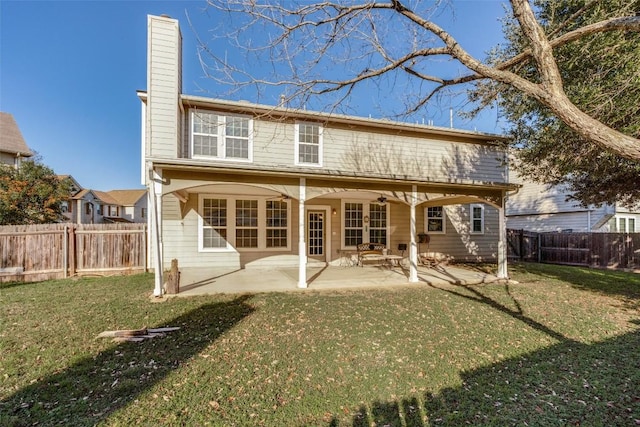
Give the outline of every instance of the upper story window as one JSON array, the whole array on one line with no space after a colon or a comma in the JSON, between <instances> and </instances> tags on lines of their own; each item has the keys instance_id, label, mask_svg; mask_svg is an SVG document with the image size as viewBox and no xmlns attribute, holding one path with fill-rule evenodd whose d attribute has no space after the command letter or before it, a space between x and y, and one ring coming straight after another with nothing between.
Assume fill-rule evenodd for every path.
<instances>
[{"instance_id":1,"label":"upper story window","mask_svg":"<svg viewBox=\"0 0 640 427\"><path fill-rule=\"evenodd\" d=\"M425 228L426 232L434 234L439 233L445 233L446 229L445 228L446 219L445 218L445 209L441 206L435 206L431 207L427 207L425 210Z\"/></svg>"},{"instance_id":2,"label":"upper story window","mask_svg":"<svg viewBox=\"0 0 640 427\"><path fill-rule=\"evenodd\" d=\"M313 123L297 123L295 126L295 165L322 166L322 128L320 125Z\"/></svg>"},{"instance_id":3,"label":"upper story window","mask_svg":"<svg viewBox=\"0 0 640 427\"><path fill-rule=\"evenodd\" d=\"M252 161L252 121L247 117L242 116L220 115L214 112L195 110L191 113L192 124L191 133L191 152L193 157L209 157L219 159L247 161Z\"/></svg>"},{"instance_id":4,"label":"upper story window","mask_svg":"<svg viewBox=\"0 0 640 427\"><path fill-rule=\"evenodd\" d=\"M480 204L470 204L470 211L471 219L470 217L471 225L471 233L480 234L484 233L484 205Z\"/></svg>"}]
</instances>

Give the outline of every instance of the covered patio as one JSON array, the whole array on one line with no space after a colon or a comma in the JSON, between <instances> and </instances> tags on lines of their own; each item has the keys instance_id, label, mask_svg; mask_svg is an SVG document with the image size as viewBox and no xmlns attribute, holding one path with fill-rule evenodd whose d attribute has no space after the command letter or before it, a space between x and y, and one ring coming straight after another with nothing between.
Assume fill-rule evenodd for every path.
<instances>
[{"instance_id":1,"label":"covered patio","mask_svg":"<svg viewBox=\"0 0 640 427\"><path fill-rule=\"evenodd\" d=\"M400 266L390 267L369 266L365 267L318 266L307 267L308 288L302 289L298 287L298 268L260 269L256 268L232 270L228 269L194 268L181 269L179 296L192 296L225 293L295 292L352 289L382 288L387 289L406 286L421 287L431 285L470 285L494 282L500 280L497 276L473 268L453 265L438 265L433 267L417 266L418 281L413 283L407 282L410 272L408 268Z\"/></svg>"}]
</instances>

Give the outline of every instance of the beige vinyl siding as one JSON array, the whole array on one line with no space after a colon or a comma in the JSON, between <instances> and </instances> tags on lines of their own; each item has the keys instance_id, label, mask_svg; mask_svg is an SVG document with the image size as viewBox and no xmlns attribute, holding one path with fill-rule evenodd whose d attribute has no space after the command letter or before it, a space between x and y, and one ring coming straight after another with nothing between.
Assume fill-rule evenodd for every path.
<instances>
[{"instance_id":1,"label":"beige vinyl siding","mask_svg":"<svg viewBox=\"0 0 640 427\"><path fill-rule=\"evenodd\" d=\"M148 86L147 123L146 132L150 142L148 155L154 157L176 158L178 151L178 137L180 130L180 119L178 98L181 90L180 61L181 37L177 21L164 18L149 16L149 27Z\"/></svg>"},{"instance_id":2,"label":"beige vinyl siding","mask_svg":"<svg viewBox=\"0 0 640 427\"><path fill-rule=\"evenodd\" d=\"M505 169L500 163L501 154L496 147L461 142L436 140L423 137L393 135L355 130L338 129L329 127L324 129L324 168L365 175L370 174L385 176L399 175L423 179L427 177L435 181L464 180L487 181L505 181Z\"/></svg>"},{"instance_id":3,"label":"beige vinyl siding","mask_svg":"<svg viewBox=\"0 0 640 427\"><path fill-rule=\"evenodd\" d=\"M294 163L294 128L293 124L284 124L280 122L267 121L263 120L254 120L254 163L285 168L292 167Z\"/></svg>"},{"instance_id":4,"label":"beige vinyl siding","mask_svg":"<svg viewBox=\"0 0 640 427\"><path fill-rule=\"evenodd\" d=\"M223 252L199 252L198 247L198 195L193 194L185 206L181 207L179 201L170 194L163 197L164 233L164 262L167 269L172 258L179 259L179 266L190 267L206 266L211 267L249 268L296 267L298 262L298 200L291 200L290 251L258 251L254 250ZM458 261L495 261L497 252L498 230L498 210L485 204L485 234L470 234L469 205L454 205L445 207L447 221L445 234L431 234L430 245L423 244L419 246L420 251L436 255L444 259L454 259ZM330 240L331 252L327 253L327 262L338 262L343 235L340 211L342 204L341 199L316 199L306 202L306 207L312 210L314 206L328 206L332 209L336 209L336 215L329 215L331 234L325 237ZM400 243L410 244L409 206L401 203L391 203L390 208L390 236L388 247L394 254L399 254L397 248ZM417 229L419 233L424 231L424 207L416 207ZM185 218L181 219L181 211L186 212ZM409 256L408 249L403 255Z\"/></svg>"},{"instance_id":5,"label":"beige vinyl siding","mask_svg":"<svg viewBox=\"0 0 640 427\"><path fill-rule=\"evenodd\" d=\"M274 266L285 267L293 267L298 265L298 231L296 226L298 219L298 202L293 202L291 208L291 226L290 235L291 251L261 251L250 250L244 251L199 252L198 235L199 231L198 212L198 201L199 195L193 194L182 210L179 200L170 194L163 197L163 205L164 264L167 269L172 259L178 259L179 267L199 267L206 266L212 268L258 268ZM181 211L187 212L185 216L181 219Z\"/></svg>"},{"instance_id":6,"label":"beige vinyl siding","mask_svg":"<svg viewBox=\"0 0 640 427\"><path fill-rule=\"evenodd\" d=\"M446 234L430 234L430 244L420 244L418 248L421 253L429 253L445 259L454 259L458 261L495 261L497 257L497 244L499 236L499 217L497 208L485 204L485 229L484 234L470 234L469 205L454 205L445 207L446 217ZM409 257L410 237L410 206L400 203L390 203L390 237L387 246L394 254L400 254L397 244L404 243L408 245L404 255ZM340 222L340 215L335 215L332 224L332 230L337 234L332 239L332 248L341 248L342 226ZM423 206L417 206L416 211L417 234L424 232L424 210ZM340 209L340 201L330 203ZM334 249L333 261L337 258L337 253Z\"/></svg>"},{"instance_id":7,"label":"beige vinyl siding","mask_svg":"<svg viewBox=\"0 0 640 427\"><path fill-rule=\"evenodd\" d=\"M497 146L468 143L461 140L442 141L421 136L404 136L374 132L363 128L349 129L327 127L323 129L322 169L336 171L348 175L387 177L401 176L410 179L424 180L426 176L430 180L444 182L504 182L506 178L506 168L501 164L502 152ZM287 121L268 120L262 117L253 118L253 164L289 170L303 167L295 166L295 122ZM190 138L191 123L188 122L186 139ZM212 158L212 162L225 161ZM228 113L218 112L223 115Z\"/></svg>"},{"instance_id":8,"label":"beige vinyl siding","mask_svg":"<svg viewBox=\"0 0 640 427\"><path fill-rule=\"evenodd\" d=\"M163 199L162 207L164 219L162 223L164 240L164 267L169 269L172 259L177 259L180 267L190 267L229 268L236 269L240 268L240 255L235 252L198 252L198 206L197 197L190 198L185 207L186 215L181 219L181 203L172 195L165 195Z\"/></svg>"}]
</instances>

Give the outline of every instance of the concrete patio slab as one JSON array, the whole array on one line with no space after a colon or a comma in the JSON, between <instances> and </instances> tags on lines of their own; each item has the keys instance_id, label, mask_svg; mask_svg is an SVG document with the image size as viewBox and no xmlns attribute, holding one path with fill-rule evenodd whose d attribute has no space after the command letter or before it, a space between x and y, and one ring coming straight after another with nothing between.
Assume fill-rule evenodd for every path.
<instances>
[{"instance_id":1,"label":"concrete patio slab","mask_svg":"<svg viewBox=\"0 0 640 427\"><path fill-rule=\"evenodd\" d=\"M294 292L365 288L378 288L408 286L443 285L461 284L466 285L495 282L499 280L496 276L479 271L457 266L439 266L432 268L418 267L418 283L409 283L409 269L398 266L392 268L371 266L357 267L316 266L307 268L307 288L298 288L298 268L293 268L228 270L205 268L189 268L181 269L179 296L189 296L226 293Z\"/></svg>"}]
</instances>

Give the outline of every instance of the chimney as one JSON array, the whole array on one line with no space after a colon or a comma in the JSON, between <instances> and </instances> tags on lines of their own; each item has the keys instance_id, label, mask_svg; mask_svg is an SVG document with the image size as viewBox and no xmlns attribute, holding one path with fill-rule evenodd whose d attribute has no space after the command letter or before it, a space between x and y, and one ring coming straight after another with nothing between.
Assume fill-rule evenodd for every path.
<instances>
[{"instance_id":1,"label":"chimney","mask_svg":"<svg viewBox=\"0 0 640 427\"><path fill-rule=\"evenodd\" d=\"M154 157L177 158L180 151L181 120L180 111L180 95L182 91L182 38L178 21L167 16L158 16L148 15L147 86L146 121L145 129L146 133L145 152L146 157Z\"/></svg>"}]
</instances>

